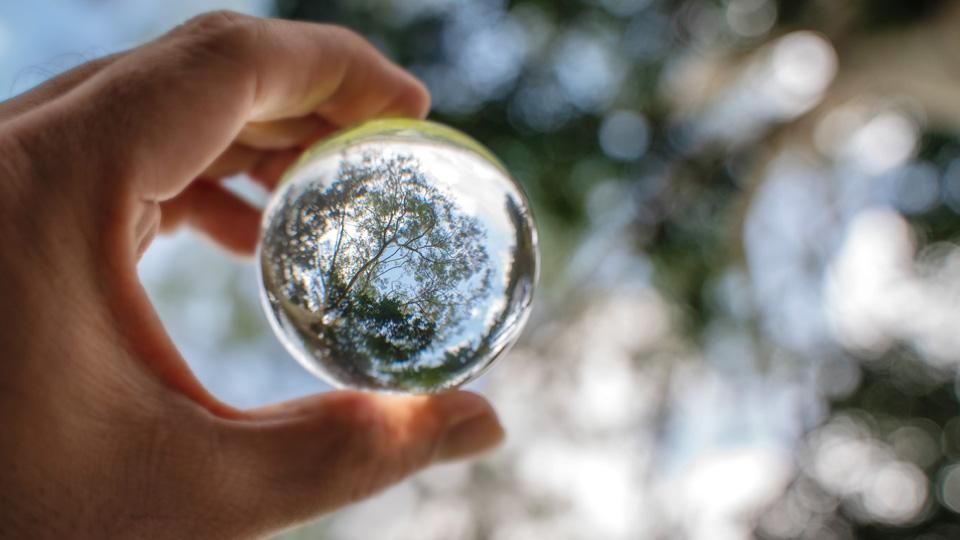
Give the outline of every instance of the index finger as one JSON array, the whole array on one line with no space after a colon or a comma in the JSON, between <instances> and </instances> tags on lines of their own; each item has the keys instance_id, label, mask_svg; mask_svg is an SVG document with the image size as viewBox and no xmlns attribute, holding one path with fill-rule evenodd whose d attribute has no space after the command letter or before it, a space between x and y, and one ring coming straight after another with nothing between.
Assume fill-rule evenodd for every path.
<instances>
[{"instance_id":1,"label":"index finger","mask_svg":"<svg viewBox=\"0 0 960 540\"><path fill-rule=\"evenodd\" d=\"M108 179L125 183L120 192L144 200L165 200L179 193L233 141L245 124L315 114L334 125L344 126L377 116L424 116L429 106L429 95L420 82L384 57L364 39L346 29L327 25L255 18L228 12L217 12L198 17L160 39L125 55L34 115L33 125L60 124L58 132L80 137L74 144L87 167L75 171L90 170L109 171ZM84 187L117 188L108 184Z\"/></svg>"}]
</instances>

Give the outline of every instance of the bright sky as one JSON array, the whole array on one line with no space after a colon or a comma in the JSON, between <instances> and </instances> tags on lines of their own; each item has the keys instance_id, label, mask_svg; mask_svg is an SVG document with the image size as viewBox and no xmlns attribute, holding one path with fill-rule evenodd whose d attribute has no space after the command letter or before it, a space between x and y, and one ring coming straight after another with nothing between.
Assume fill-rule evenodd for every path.
<instances>
[{"instance_id":1,"label":"bright sky","mask_svg":"<svg viewBox=\"0 0 960 540\"><path fill-rule=\"evenodd\" d=\"M266 14L273 3L268 0L146 0L99 1L88 0L0 1L0 100L9 98L39 83L53 75L90 59L133 46L159 35L197 14L214 9L228 9L255 14Z\"/></svg>"}]
</instances>

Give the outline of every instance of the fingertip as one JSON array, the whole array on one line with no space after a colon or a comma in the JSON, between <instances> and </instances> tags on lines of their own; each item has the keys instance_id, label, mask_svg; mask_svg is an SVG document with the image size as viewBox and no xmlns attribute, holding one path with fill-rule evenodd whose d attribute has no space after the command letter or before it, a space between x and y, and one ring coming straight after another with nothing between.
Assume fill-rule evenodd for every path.
<instances>
[{"instance_id":1,"label":"fingertip","mask_svg":"<svg viewBox=\"0 0 960 540\"><path fill-rule=\"evenodd\" d=\"M434 449L430 453L422 455L426 462L455 460L477 454L496 446L505 436L496 413L487 399L480 395L469 391L453 391L437 395L421 396L401 396L352 392L339 392L339 399L331 400L326 406L339 411L334 415L345 420L345 424L361 430L375 426L380 426L373 431L390 434L385 444L396 451L401 448Z\"/></svg>"},{"instance_id":2,"label":"fingertip","mask_svg":"<svg viewBox=\"0 0 960 540\"><path fill-rule=\"evenodd\" d=\"M476 393L468 391L458 390L431 396L432 405L441 417L443 426L448 429L481 416L488 415L496 416L493 408L487 399Z\"/></svg>"},{"instance_id":3,"label":"fingertip","mask_svg":"<svg viewBox=\"0 0 960 540\"><path fill-rule=\"evenodd\" d=\"M390 440L390 447L397 448L407 446L420 447L423 442L434 441L426 447L432 448L431 454L424 457L430 462L442 462L463 459L483 453L500 444L504 438L504 431L495 411L489 401L481 395L467 391L452 391L441 394L426 396L406 396L370 395L365 405L386 414L396 429L392 430L393 436ZM349 407L357 411L359 405L355 402Z\"/></svg>"},{"instance_id":4,"label":"fingertip","mask_svg":"<svg viewBox=\"0 0 960 540\"><path fill-rule=\"evenodd\" d=\"M481 396L470 392L455 391L437 395L403 396L347 391L336 391L246 413L243 421L229 423L230 443L225 446L236 452L230 461L243 464L247 493L269 493L288 522L327 511L372 494L431 464L467 458L492 449L504 439L504 432L490 403Z\"/></svg>"},{"instance_id":5,"label":"fingertip","mask_svg":"<svg viewBox=\"0 0 960 540\"><path fill-rule=\"evenodd\" d=\"M272 191L280 182L285 174L299 159L303 151L299 150L275 151L266 156L251 169L250 173L250 177L268 191Z\"/></svg>"},{"instance_id":6,"label":"fingertip","mask_svg":"<svg viewBox=\"0 0 960 540\"><path fill-rule=\"evenodd\" d=\"M499 445L505 437L504 430L493 407L487 399L480 395L469 391L455 391L433 396L434 405L442 416L442 428L438 436L434 457L434 461L441 462L463 459L483 453Z\"/></svg>"},{"instance_id":7,"label":"fingertip","mask_svg":"<svg viewBox=\"0 0 960 540\"><path fill-rule=\"evenodd\" d=\"M204 182L195 182L180 196L188 205L185 218L191 226L209 237L223 247L237 256L245 257L254 254L259 238L259 231L261 212L238 196L216 184Z\"/></svg>"},{"instance_id":8,"label":"fingertip","mask_svg":"<svg viewBox=\"0 0 960 540\"><path fill-rule=\"evenodd\" d=\"M398 66L395 68L400 72L399 79L403 82L393 99L379 115L380 117L397 116L424 119L429 114L432 100L430 92L426 85L419 79L409 72Z\"/></svg>"},{"instance_id":9,"label":"fingertip","mask_svg":"<svg viewBox=\"0 0 960 540\"><path fill-rule=\"evenodd\" d=\"M505 437L505 432L495 413L491 410L487 413L476 416L449 427L440 438L436 448L435 461L440 462L446 462L473 457L491 450L501 444Z\"/></svg>"},{"instance_id":10,"label":"fingertip","mask_svg":"<svg viewBox=\"0 0 960 540\"><path fill-rule=\"evenodd\" d=\"M415 112L415 116L421 119L425 119L428 115L432 105L432 96L427 86L418 78L413 78L416 87L412 108Z\"/></svg>"}]
</instances>

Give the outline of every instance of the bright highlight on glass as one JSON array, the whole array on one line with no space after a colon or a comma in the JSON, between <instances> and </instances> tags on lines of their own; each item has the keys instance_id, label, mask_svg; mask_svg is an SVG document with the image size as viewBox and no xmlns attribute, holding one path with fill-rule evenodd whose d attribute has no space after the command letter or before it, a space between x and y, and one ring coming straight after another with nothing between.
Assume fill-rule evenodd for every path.
<instances>
[{"instance_id":1,"label":"bright highlight on glass","mask_svg":"<svg viewBox=\"0 0 960 540\"><path fill-rule=\"evenodd\" d=\"M538 268L537 235L526 198L500 162L485 147L454 129L430 122L396 119L373 121L317 144L288 172L264 216L259 253L263 303L273 328L291 354L308 370L338 387L431 394L455 387L475 378L515 341L529 313Z\"/></svg>"}]
</instances>

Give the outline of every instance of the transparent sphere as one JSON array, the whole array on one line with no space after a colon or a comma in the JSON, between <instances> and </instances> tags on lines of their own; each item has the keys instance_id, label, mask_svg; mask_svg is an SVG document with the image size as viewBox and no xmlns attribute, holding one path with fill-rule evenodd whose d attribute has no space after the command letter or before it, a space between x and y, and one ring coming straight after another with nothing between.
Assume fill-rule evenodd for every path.
<instances>
[{"instance_id":1,"label":"transparent sphere","mask_svg":"<svg viewBox=\"0 0 960 540\"><path fill-rule=\"evenodd\" d=\"M265 213L259 251L263 301L273 328L292 355L310 371L338 387L430 394L458 386L478 376L515 341L528 315L538 272L537 234L526 199L503 165L483 146L456 130L434 123L410 120L378 120L363 125L315 145L287 174Z\"/></svg>"}]
</instances>

